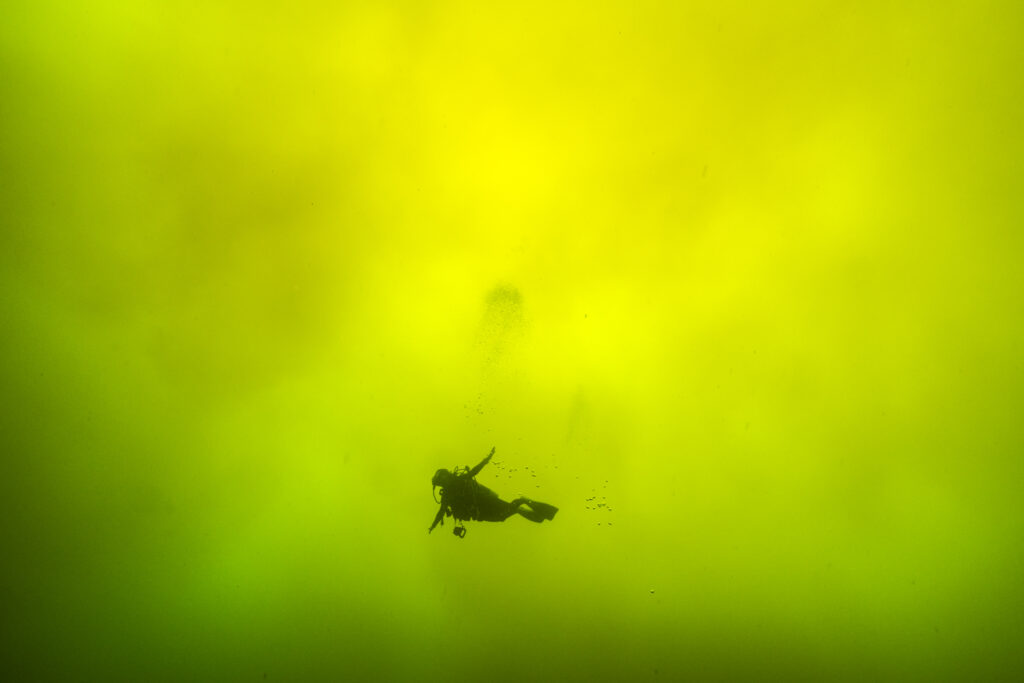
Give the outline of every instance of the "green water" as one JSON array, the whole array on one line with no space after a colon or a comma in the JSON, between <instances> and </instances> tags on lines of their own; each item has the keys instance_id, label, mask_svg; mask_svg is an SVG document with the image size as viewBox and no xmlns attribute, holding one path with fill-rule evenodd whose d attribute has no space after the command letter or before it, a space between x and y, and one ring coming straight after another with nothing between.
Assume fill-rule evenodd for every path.
<instances>
[{"instance_id":1,"label":"green water","mask_svg":"<svg viewBox=\"0 0 1024 683\"><path fill-rule=\"evenodd\" d=\"M0 676L9 681L344 681L1011 680L1024 666L1024 426L1021 129L1019 3L294 3L12 2L0 7ZM428 526L437 510L429 480L438 467L473 466L494 446L497 453L477 479L508 500L521 493L561 508L553 522L468 523L465 539Z\"/></svg>"}]
</instances>

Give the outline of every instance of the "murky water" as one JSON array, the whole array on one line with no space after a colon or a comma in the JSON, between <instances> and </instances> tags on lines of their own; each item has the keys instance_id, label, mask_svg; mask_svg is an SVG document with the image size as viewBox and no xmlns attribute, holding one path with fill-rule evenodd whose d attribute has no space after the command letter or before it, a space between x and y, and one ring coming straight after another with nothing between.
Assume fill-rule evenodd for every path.
<instances>
[{"instance_id":1,"label":"murky water","mask_svg":"<svg viewBox=\"0 0 1024 683\"><path fill-rule=\"evenodd\" d=\"M0 10L0 389L3 675L11 680L208 681L992 680L1012 677L1022 661L1022 372L1019 11L1015 3L833 7L810 3L511 5L152 5L16 2ZM450 520L429 535L434 470L475 465L493 446L496 454L477 479L507 500L522 494L561 508L553 522L469 523L459 539Z\"/></svg>"}]
</instances>

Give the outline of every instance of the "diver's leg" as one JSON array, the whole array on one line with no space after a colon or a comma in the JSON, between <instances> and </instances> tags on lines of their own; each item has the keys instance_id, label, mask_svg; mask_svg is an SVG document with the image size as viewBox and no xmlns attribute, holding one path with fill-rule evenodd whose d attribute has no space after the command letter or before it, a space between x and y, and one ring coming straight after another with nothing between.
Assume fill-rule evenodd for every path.
<instances>
[{"instance_id":1,"label":"diver's leg","mask_svg":"<svg viewBox=\"0 0 1024 683\"><path fill-rule=\"evenodd\" d=\"M530 520L536 522L540 522L544 520L544 515L530 508L529 505L532 501L525 497L519 497L510 502L496 500L490 515L486 518L490 521L503 521L517 513Z\"/></svg>"},{"instance_id":2,"label":"diver's leg","mask_svg":"<svg viewBox=\"0 0 1024 683\"><path fill-rule=\"evenodd\" d=\"M516 508L516 512L525 518L538 523L548 520L552 520L559 509L552 505L535 501L525 497L519 497L510 504Z\"/></svg>"},{"instance_id":3,"label":"diver's leg","mask_svg":"<svg viewBox=\"0 0 1024 683\"><path fill-rule=\"evenodd\" d=\"M517 513L521 516L531 521L538 523L542 522L547 518L543 512L534 508L534 502L528 498L522 496L509 503L513 513Z\"/></svg>"},{"instance_id":4,"label":"diver's leg","mask_svg":"<svg viewBox=\"0 0 1024 683\"><path fill-rule=\"evenodd\" d=\"M528 505L525 504L518 507L516 511L519 515L535 523L540 523L544 521L545 517L540 513Z\"/></svg>"},{"instance_id":5,"label":"diver's leg","mask_svg":"<svg viewBox=\"0 0 1024 683\"><path fill-rule=\"evenodd\" d=\"M483 521L490 521L497 522L504 521L516 513L533 522L538 523L552 519L558 510L555 506L536 502L524 497L519 497L510 502L505 501L495 498L481 503L474 518Z\"/></svg>"},{"instance_id":6,"label":"diver's leg","mask_svg":"<svg viewBox=\"0 0 1024 683\"><path fill-rule=\"evenodd\" d=\"M510 503L496 498L494 498L479 506L477 519L481 521L486 521L499 522L504 521L516 513L520 503L516 501Z\"/></svg>"}]
</instances>

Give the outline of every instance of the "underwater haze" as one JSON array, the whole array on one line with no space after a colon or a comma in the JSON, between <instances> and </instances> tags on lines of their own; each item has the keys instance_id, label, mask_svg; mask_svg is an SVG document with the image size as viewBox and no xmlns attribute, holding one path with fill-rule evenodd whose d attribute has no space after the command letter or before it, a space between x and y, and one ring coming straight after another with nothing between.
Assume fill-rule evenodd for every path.
<instances>
[{"instance_id":1,"label":"underwater haze","mask_svg":"<svg viewBox=\"0 0 1024 683\"><path fill-rule=\"evenodd\" d=\"M1014 680L1024 666L1024 248L1022 4L1015 2L208 2L6 0L0 10L0 673L9 681L979 681ZM559 506L554 521L468 522L460 539L450 519L430 533L434 471L476 465L494 447L495 457L476 478L507 500L522 495Z\"/></svg>"}]
</instances>

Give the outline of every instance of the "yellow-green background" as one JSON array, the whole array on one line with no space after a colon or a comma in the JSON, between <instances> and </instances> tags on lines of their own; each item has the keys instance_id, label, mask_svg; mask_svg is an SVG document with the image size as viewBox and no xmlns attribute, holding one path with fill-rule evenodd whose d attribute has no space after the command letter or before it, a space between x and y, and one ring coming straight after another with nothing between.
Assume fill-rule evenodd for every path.
<instances>
[{"instance_id":1,"label":"yellow-green background","mask_svg":"<svg viewBox=\"0 0 1024 683\"><path fill-rule=\"evenodd\" d=\"M1019 2L507 2L6 2L0 8L0 481L2 676L9 681L358 680L999 680L1024 667L1023 277L1021 11ZM507 497L523 492L562 507L554 523L471 524L463 541L446 525L428 536L433 470L476 463L493 445L504 468L485 468L479 480ZM613 510L586 510L594 490Z\"/></svg>"}]
</instances>

